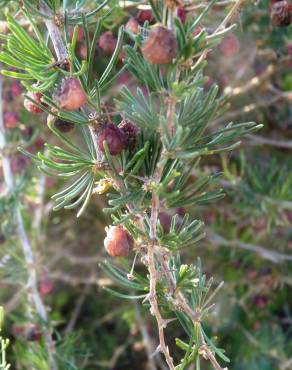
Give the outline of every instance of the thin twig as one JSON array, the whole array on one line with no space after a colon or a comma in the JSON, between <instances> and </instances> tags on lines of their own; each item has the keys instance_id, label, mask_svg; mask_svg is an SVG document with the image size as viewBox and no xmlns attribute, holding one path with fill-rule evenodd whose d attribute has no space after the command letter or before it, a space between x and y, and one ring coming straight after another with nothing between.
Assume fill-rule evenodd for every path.
<instances>
[{"instance_id":1,"label":"thin twig","mask_svg":"<svg viewBox=\"0 0 292 370\"><path fill-rule=\"evenodd\" d=\"M244 106L243 108L228 112L219 118L214 120L210 123L210 126L221 125L219 124L225 123L233 119L245 114L248 114L260 108L265 108L273 104L282 99L285 99L285 96L276 96L268 100L264 100L259 102L252 103Z\"/></svg>"},{"instance_id":2,"label":"thin twig","mask_svg":"<svg viewBox=\"0 0 292 370\"><path fill-rule=\"evenodd\" d=\"M290 140L281 140L270 138L261 137L261 136L253 134L254 135L248 135L247 138L250 139L249 144L252 145L265 145L277 147L279 148L292 149L292 141Z\"/></svg>"},{"instance_id":3,"label":"thin twig","mask_svg":"<svg viewBox=\"0 0 292 370\"><path fill-rule=\"evenodd\" d=\"M292 255L289 255L275 251L271 251L261 246L242 242L238 240L228 240L217 234L208 230L207 235L207 239L214 245L218 245L236 247L250 251L258 254L262 257L274 263L282 263L286 261L292 261Z\"/></svg>"}]
</instances>

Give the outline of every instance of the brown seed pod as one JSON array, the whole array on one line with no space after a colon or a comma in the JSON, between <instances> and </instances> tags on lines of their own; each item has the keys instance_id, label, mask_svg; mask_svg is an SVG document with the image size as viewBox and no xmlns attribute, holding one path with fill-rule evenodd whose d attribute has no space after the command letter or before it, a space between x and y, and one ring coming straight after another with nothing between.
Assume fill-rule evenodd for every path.
<instances>
[{"instance_id":1,"label":"brown seed pod","mask_svg":"<svg viewBox=\"0 0 292 370\"><path fill-rule=\"evenodd\" d=\"M45 276L42 276L39 282L39 290L41 295L44 296L50 295L53 291L54 289L54 285L53 281L49 278Z\"/></svg>"},{"instance_id":2,"label":"brown seed pod","mask_svg":"<svg viewBox=\"0 0 292 370\"><path fill-rule=\"evenodd\" d=\"M22 91L23 90L21 85L18 81L14 81L14 83L13 81L9 87L9 90L12 94L14 97L20 96L18 95L21 95Z\"/></svg>"},{"instance_id":3,"label":"brown seed pod","mask_svg":"<svg viewBox=\"0 0 292 370\"><path fill-rule=\"evenodd\" d=\"M56 117L55 115L49 114L47 118L47 123L49 127L52 125L58 130L63 133L67 133L73 130L75 126L76 125L72 122L65 121Z\"/></svg>"},{"instance_id":4,"label":"brown seed pod","mask_svg":"<svg viewBox=\"0 0 292 370\"><path fill-rule=\"evenodd\" d=\"M142 9L138 12L137 17L137 19L140 24L141 22L142 26L146 21L151 22L153 18L152 10L150 9Z\"/></svg>"},{"instance_id":5,"label":"brown seed pod","mask_svg":"<svg viewBox=\"0 0 292 370\"><path fill-rule=\"evenodd\" d=\"M172 31L166 28L161 26L157 26L150 31L147 38L142 47L142 53L144 57L149 63L154 64L170 64L177 54L177 41L175 36Z\"/></svg>"},{"instance_id":6,"label":"brown seed pod","mask_svg":"<svg viewBox=\"0 0 292 370\"><path fill-rule=\"evenodd\" d=\"M26 168L30 162L30 159L26 156L19 154L14 156L13 156L11 160L11 169L13 173L17 174L25 169L27 169Z\"/></svg>"},{"instance_id":7,"label":"brown seed pod","mask_svg":"<svg viewBox=\"0 0 292 370\"><path fill-rule=\"evenodd\" d=\"M112 226L107 230L107 234L105 239L104 240L104 246L108 254L113 257L124 257L128 255L134 244L134 241L131 235L120 225L116 226Z\"/></svg>"},{"instance_id":8,"label":"brown seed pod","mask_svg":"<svg viewBox=\"0 0 292 370\"><path fill-rule=\"evenodd\" d=\"M177 6L176 14L177 12L177 16L183 24L184 23L185 23L187 15L187 11L184 6L179 6L178 8Z\"/></svg>"},{"instance_id":9,"label":"brown seed pod","mask_svg":"<svg viewBox=\"0 0 292 370\"><path fill-rule=\"evenodd\" d=\"M107 54L111 55L114 51L117 43L117 39L116 38L111 31L106 31L100 35L98 46Z\"/></svg>"},{"instance_id":10,"label":"brown seed pod","mask_svg":"<svg viewBox=\"0 0 292 370\"><path fill-rule=\"evenodd\" d=\"M75 126L73 122L70 122L59 119L57 119L54 123L55 128L59 130L59 131L63 133L67 133L73 130Z\"/></svg>"},{"instance_id":11,"label":"brown seed pod","mask_svg":"<svg viewBox=\"0 0 292 370\"><path fill-rule=\"evenodd\" d=\"M139 32L139 23L137 19L133 17L131 17L128 21L125 26L125 30L134 34L138 34Z\"/></svg>"},{"instance_id":12,"label":"brown seed pod","mask_svg":"<svg viewBox=\"0 0 292 370\"><path fill-rule=\"evenodd\" d=\"M26 97L24 100L24 105L25 109L31 113L36 114L42 113L43 111L43 110ZM28 96L39 104L45 107L47 107L48 106L44 103L41 100L43 96L41 93L37 92L28 92L27 95Z\"/></svg>"},{"instance_id":13,"label":"brown seed pod","mask_svg":"<svg viewBox=\"0 0 292 370\"><path fill-rule=\"evenodd\" d=\"M71 77L63 79L59 88L53 95L54 100L58 103L60 107L66 110L70 111L74 111L78 109L86 103L87 99L85 94L78 79Z\"/></svg>"},{"instance_id":14,"label":"brown seed pod","mask_svg":"<svg viewBox=\"0 0 292 370\"><path fill-rule=\"evenodd\" d=\"M117 155L119 154L126 148L127 144L127 137L125 133L119 128L113 124L108 124L103 127L98 136L98 146L100 150L104 153L104 144L103 146L104 141L106 141L111 155Z\"/></svg>"},{"instance_id":15,"label":"brown seed pod","mask_svg":"<svg viewBox=\"0 0 292 370\"><path fill-rule=\"evenodd\" d=\"M19 121L19 117L17 113L9 111L4 113L4 119L5 127L8 128L14 128L18 126Z\"/></svg>"},{"instance_id":16,"label":"brown seed pod","mask_svg":"<svg viewBox=\"0 0 292 370\"><path fill-rule=\"evenodd\" d=\"M167 233L169 233L171 224L172 218L168 213L164 212L160 212L159 215L159 220L164 232Z\"/></svg>"},{"instance_id":17,"label":"brown seed pod","mask_svg":"<svg viewBox=\"0 0 292 370\"><path fill-rule=\"evenodd\" d=\"M126 134L128 142L128 145L130 149L134 149L136 145L138 132L139 132L139 128L133 123L126 119L123 119L119 125L119 128Z\"/></svg>"},{"instance_id":18,"label":"brown seed pod","mask_svg":"<svg viewBox=\"0 0 292 370\"><path fill-rule=\"evenodd\" d=\"M271 7L271 19L273 26L280 27L284 27L289 26L292 22L292 4L287 1L288 0L284 0L282 1L278 1L273 3Z\"/></svg>"}]
</instances>

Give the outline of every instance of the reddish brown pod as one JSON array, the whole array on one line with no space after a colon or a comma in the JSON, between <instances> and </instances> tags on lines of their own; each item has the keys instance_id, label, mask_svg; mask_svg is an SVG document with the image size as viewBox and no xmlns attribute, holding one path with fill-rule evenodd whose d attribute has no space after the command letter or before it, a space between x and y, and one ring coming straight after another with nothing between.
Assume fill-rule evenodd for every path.
<instances>
[{"instance_id":1,"label":"reddish brown pod","mask_svg":"<svg viewBox=\"0 0 292 370\"><path fill-rule=\"evenodd\" d=\"M138 34L139 32L139 23L137 19L133 17L131 17L128 21L125 26L125 30L134 34Z\"/></svg>"},{"instance_id":2,"label":"reddish brown pod","mask_svg":"<svg viewBox=\"0 0 292 370\"><path fill-rule=\"evenodd\" d=\"M22 171L26 169L26 168L30 162L30 159L23 155L19 154L11 158L11 168L13 173L17 174Z\"/></svg>"},{"instance_id":3,"label":"reddish brown pod","mask_svg":"<svg viewBox=\"0 0 292 370\"><path fill-rule=\"evenodd\" d=\"M289 26L292 22L292 3L286 0L282 0L284 1L275 1L277 2L272 1L271 4L270 10L271 14L271 21L273 26L280 27L284 27Z\"/></svg>"},{"instance_id":4,"label":"reddish brown pod","mask_svg":"<svg viewBox=\"0 0 292 370\"><path fill-rule=\"evenodd\" d=\"M131 235L120 225L116 226L112 226L108 228L106 237L104 240L104 246L108 254L113 257L123 257L127 256L134 245L134 241Z\"/></svg>"},{"instance_id":5,"label":"reddish brown pod","mask_svg":"<svg viewBox=\"0 0 292 370\"><path fill-rule=\"evenodd\" d=\"M240 43L237 37L233 34L229 34L229 35L225 37L222 41L219 46L219 49L224 56L227 57L233 57L239 52L240 48Z\"/></svg>"},{"instance_id":6,"label":"reddish brown pod","mask_svg":"<svg viewBox=\"0 0 292 370\"><path fill-rule=\"evenodd\" d=\"M11 112L9 111L4 113L4 123L6 128L14 128L18 126L19 120L18 114L15 112Z\"/></svg>"},{"instance_id":7,"label":"reddish brown pod","mask_svg":"<svg viewBox=\"0 0 292 370\"><path fill-rule=\"evenodd\" d=\"M157 26L148 32L148 36L142 47L142 53L144 57L149 63L154 64L167 64L171 63L177 54L177 41L175 36L172 31L162 26Z\"/></svg>"},{"instance_id":8,"label":"reddish brown pod","mask_svg":"<svg viewBox=\"0 0 292 370\"><path fill-rule=\"evenodd\" d=\"M38 150L43 150L45 142L43 138L41 137L37 137L34 143L34 147Z\"/></svg>"},{"instance_id":9,"label":"reddish brown pod","mask_svg":"<svg viewBox=\"0 0 292 370\"><path fill-rule=\"evenodd\" d=\"M74 123L57 119L55 123L54 124L55 128L57 128L60 132L65 133L67 133L73 130L75 126Z\"/></svg>"},{"instance_id":10,"label":"reddish brown pod","mask_svg":"<svg viewBox=\"0 0 292 370\"><path fill-rule=\"evenodd\" d=\"M100 150L104 153L104 141L106 141L111 155L117 155L119 154L126 148L127 144L127 137L124 131L123 131L118 127L113 124L106 124L101 130L98 136L98 146Z\"/></svg>"},{"instance_id":11,"label":"reddish brown pod","mask_svg":"<svg viewBox=\"0 0 292 370\"><path fill-rule=\"evenodd\" d=\"M117 78L118 85L119 84L124 85L128 85L127 86L131 83L132 75L128 72L124 72L120 74Z\"/></svg>"},{"instance_id":12,"label":"reddish brown pod","mask_svg":"<svg viewBox=\"0 0 292 370\"><path fill-rule=\"evenodd\" d=\"M62 108L69 111L74 111L80 108L86 103L87 99L85 94L78 79L74 77L70 77L63 79L60 85L58 90L54 93L53 98L59 105Z\"/></svg>"},{"instance_id":13,"label":"reddish brown pod","mask_svg":"<svg viewBox=\"0 0 292 370\"><path fill-rule=\"evenodd\" d=\"M160 212L159 215L159 220L164 232L165 233L169 233L172 219L171 215L165 212Z\"/></svg>"},{"instance_id":14,"label":"reddish brown pod","mask_svg":"<svg viewBox=\"0 0 292 370\"><path fill-rule=\"evenodd\" d=\"M255 304L258 308L263 309L268 305L269 301L268 297L264 295L258 295L254 298L254 302Z\"/></svg>"},{"instance_id":15,"label":"reddish brown pod","mask_svg":"<svg viewBox=\"0 0 292 370\"><path fill-rule=\"evenodd\" d=\"M10 91L14 97L16 97L20 95L21 95L22 91L22 87L20 83L17 81L13 81L15 82L12 82L9 88Z\"/></svg>"},{"instance_id":16,"label":"reddish brown pod","mask_svg":"<svg viewBox=\"0 0 292 370\"><path fill-rule=\"evenodd\" d=\"M133 123L126 119L123 119L119 125L119 128L126 134L128 143L128 146L130 149L134 149L136 145L137 141L137 137L139 130L139 128Z\"/></svg>"},{"instance_id":17,"label":"reddish brown pod","mask_svg":"<svg viewBox=\"0 0 292 370\"><path fill-rule=\"evenodd\" d=\"M87 48L85 44L80 44L77 50L78 57L79 55L80 57L80 58L85 60L87 57Z\"/></svg>"},{"instance_id":18,"label":"reddish brown pod","mask_svg":"<svg viewBox=\"0 0 292 370\"><path fill-rule=\"evenodd\" d=\"M186 20L187 15L187 11L183 6L179 6L181 7L178 7L176 11L177 15L177 16L183 24Z\"/></svg>"},{"instance_id":19,"label":"reddish brown pod","mask_svg":"<svg viewBox=\"0 0 292 370\"><path fill-rule=\"evenodd\" d=\"M153 14L151 9L142 9L138 12L137 16L137 19L139 23L143 25L146 21L151 22L153 19Z\"/></svg>"},{"instance_id":20,"label":"reddish brown pod","mask_svg":"<svg viewBox=\"0 0 292 370\"><path fill-rule=\"evenodd\" d=\"M46 276L42 276L39 282L39 290L41 295L44 296L50 295L53 291L54 287L53 281L49 278Z\"/></svg>"},{"instance_id":21,"label":"reddish brown pod","mask_svg":"<svg viewBox=\"0 0 292 370\"><path fill-rule=\"evenodd\" d=\"M116 47L117 41L116 37L115 37L111 31L106 31L100 35L98 46L107 54L109 55L113 53Z\"/></svg>"},{"instance_id":22,"label":"reddish brown pod","mask_svg":"<svg viewBox=\"0 0 292 370\"><path fill-rule=\"evenodd\" d=\"M25 98L24 101L24 105L25 109L31 113L36 114L42 113L44 111L32 101L27 98ZM45 107L47 107L47 105L41 101L43 96L41 93L37 92L28 92L27 95L29 97L39 104Z\"/></svg>"}]
</instances>

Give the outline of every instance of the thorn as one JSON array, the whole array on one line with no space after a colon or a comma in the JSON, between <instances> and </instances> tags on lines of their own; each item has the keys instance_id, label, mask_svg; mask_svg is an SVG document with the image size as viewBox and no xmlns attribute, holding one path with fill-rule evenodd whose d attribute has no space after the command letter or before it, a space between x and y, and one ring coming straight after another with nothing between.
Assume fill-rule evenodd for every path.
<instances>
[{"instance_id":1,"label":"thorn","mask_svg":"<svg viewBox=\"0 0 292 370\"><path fill-rule=\"evenodd\" d=\"M150 356L150 358L153 358L154 357L161 352L161 347L159 344L156 349Z\"/></svg>"},{"instance_id":2,"label":"thorn","mask_svg":"<svg viewBox=\"0 0 292 370\"><path fill-rule=\"evenodd\" d=\"M150 301L150 296L151 296L149 292L145 297L142 302L142 304L147 303L145 302Z\"/></svg>"},{"instance_id":3,"label":"thorn","mask_svg":"<svg viewBox=\"0 0 292 370\"><path fill-rule=\"evenodd\" d=\"M167 325L172 322L176 321L178 319L176 318L172 318L170 319L166 319L164 320L166 324Z\"/></svg>"},{"instance_id":4,"label":"thorn","mask_svg":"<svg viewBox=\"0 0 292 370\"><path fill-rule=\"evenodd\" d=\"M135 278L133 274L134 273L134 269L138 252L136 252L132 265L129 275L128 273L127 276L128 280L134 280Z\"/></svg>"}]
</instances>

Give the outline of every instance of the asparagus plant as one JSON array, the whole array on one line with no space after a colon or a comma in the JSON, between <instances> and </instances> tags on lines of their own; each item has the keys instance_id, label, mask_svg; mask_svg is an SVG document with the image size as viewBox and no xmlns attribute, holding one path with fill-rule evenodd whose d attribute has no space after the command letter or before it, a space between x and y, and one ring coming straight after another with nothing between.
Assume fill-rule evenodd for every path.
<instances>
[{"instance_id":1,"label":"asparagus plant","mask_svg":"<svg viewBox=\"0 0 292 370\"><path fill-rule=\"evenodd\" d=\"M205 18L217 1L213 0L186 16L185 11L187 5L174 0L162 1L150 1L144 13L127 19L127 9L138 7L139 3L111 1L98 2L46 0L25 0L12 2L6 16L9 32L1 34L2 46L0 60L3 65L2 74L20 80L27 90L24 107L33 114L47 113L47 126L59 141L59 145L45 144L45 150L34 155L19 147L20 151L34 160L39 169L48 175L64 179L64 189L54 195L55 210L76 208L77 217L81 217L92 198L106 195L109 204L103 211L111 216L113 224L108 226L104 246L111 257L123 257L124 270L107 260L101 267L129 293L106 289L121 299L139 299L156 319L159 341L157 351L163 354L169 369L184 370L193 362L198 370L202 359L209 361L214 369L222 369L221 363L229 361L224 353L207 334L203 324L214 307L213 298L223 284L213 287L213 282L204 275L200 261L190 264L181 260L180 251L187 247L193 248L196 241L204 237L203 221L190 219L187 210L191 207L219 200L224 197L224 192L217 184L218 173L195 177L194 173L206 157L233 150L240 145L239 138L259 129L261 125L251 122L235 124L228 122L221 128L212 129L207 126L209 122L220 117L226 109L227 96L220 96L217 85L207 85L208 78L204 74L209 54L236 25L232 23L243 4L242 0L226 2L226 16L219 25L209 25ZM165 332L175 319L179 322L189 340L176 339L176 344L182 352L181 360L176 363L171 353ZM128 71L139 86L133 92L124 86L118 94L112 93L115 82L124 71ZM78 55L76 46L80 29L84 34L86 49L82 59ZM109 60L102 70L96 52L97 42ZM138 258L145 267L144 271L134 269ZM26 19L30 31L20 22L19 18ZM75 139L67 134L76 127ZM43 324L48 325L47 315L42 315ZM51 358L51 367L58 368L57 363ZM118 16L120 10L124 10L123 17Z\"/></svg>"}]
</instances>

